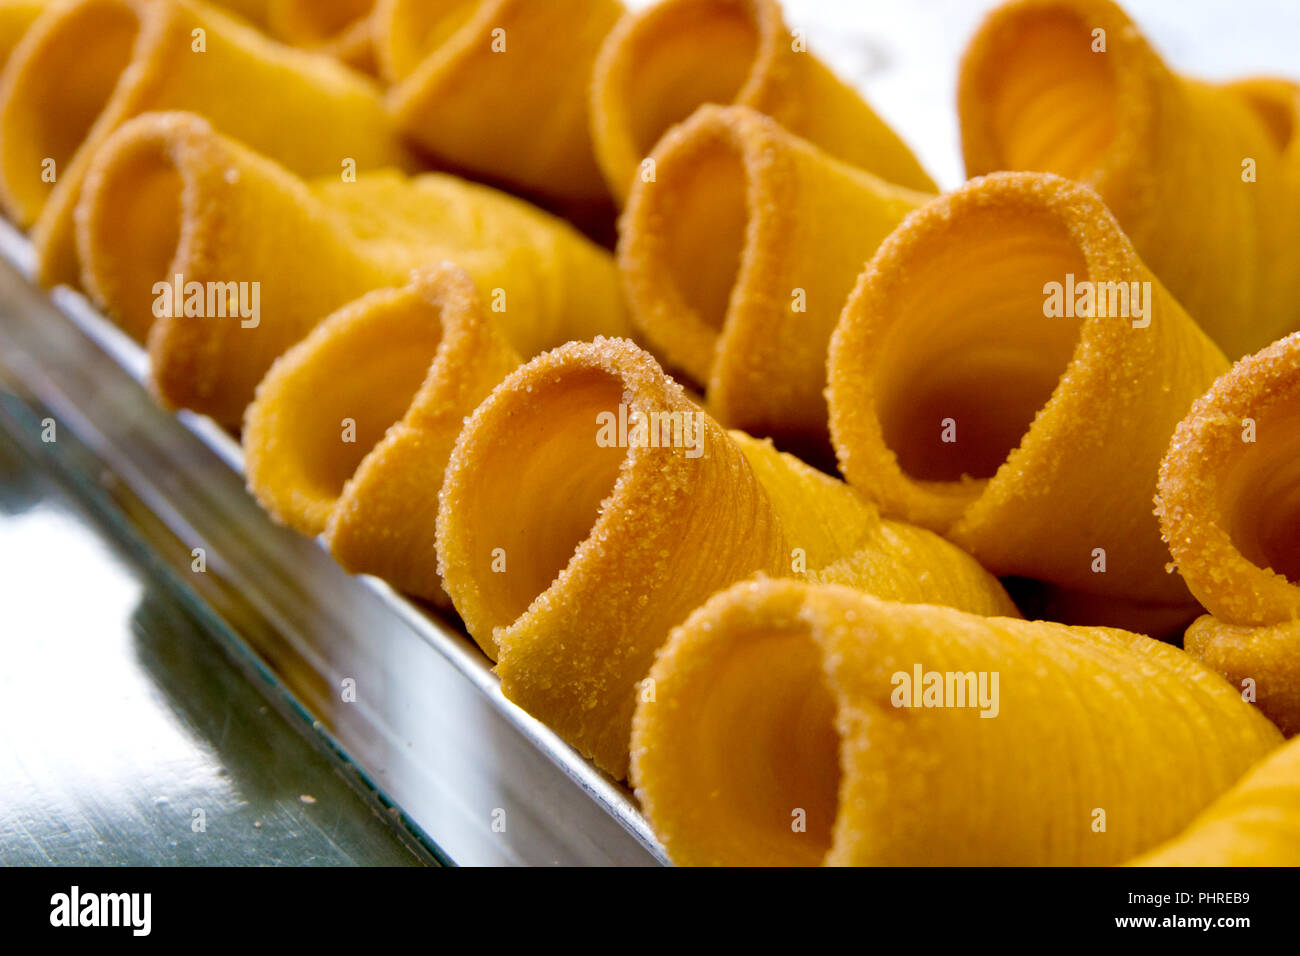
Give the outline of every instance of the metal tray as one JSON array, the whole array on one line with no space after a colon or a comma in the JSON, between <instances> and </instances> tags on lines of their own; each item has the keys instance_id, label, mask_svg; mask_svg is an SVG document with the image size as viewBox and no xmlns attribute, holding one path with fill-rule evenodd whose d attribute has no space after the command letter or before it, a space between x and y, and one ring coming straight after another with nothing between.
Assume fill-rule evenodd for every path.
<instances>
[{"instance_id":1,"label":"metal tray","mask_svg":"<svg viewBox=\"0 0 1300 956\"><path fill-rule=\"evenodd\" d=\"M70 288L41 292L31 282L33 254L28 240L7 223L0 223L0 339L4 366L32 400L89 447L106 473L91 478L111 489L118 508L165 528L165 541L155 549L231 636L234 654L245 656L272 696L307 718L320 743L353 767L356 778L440 858L455 864L662 864L668 862L627 788L601 772L539 722L503 697L489 661L454 621L402 596L377 579L348 576L318 543L273 524L244 488L241 446L232 436L205 416L166 413L149 398L143 386L148 363L146 352ZM203 548L207 570L195 573L191 561L195 548ZM344 681L354 681L355 701L344 700Z\"/></svg>"}]
</instances>

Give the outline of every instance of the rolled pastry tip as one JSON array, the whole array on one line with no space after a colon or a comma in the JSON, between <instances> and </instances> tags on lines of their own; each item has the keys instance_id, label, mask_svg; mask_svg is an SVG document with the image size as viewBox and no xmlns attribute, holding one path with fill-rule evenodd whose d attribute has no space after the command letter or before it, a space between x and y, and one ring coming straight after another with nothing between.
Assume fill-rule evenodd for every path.
<instances>
[{"instance_id":1,"label":"rolled pastry tip","mask_svg":"<svg viewBox=\"0 0 1300 956\"><path fill-rule=\"evenodd\" d=\"M1174 835L1282 740L1276 729L1220 678L1176 648L1130 632L970 615L950 608L892 603L840 586L758 579L715 595L674 632L656 661L637 707L631 740L632 780L644 812L675 863L696 865L1097 865L1121 862Z\"/></svg>"},{"instance_id":2,"label":"rolled pastry tip","mask_svg":"<svg viewBox=\"0 0 1300 956\"><path fill-rule=\"evenodd\" d=\"M855 91L832 73L786 25L777 0L662 0L649 8L625 15L602 45L591 87L591 124L596 153L610 190L620 202L625 200L635 180L653 178L645 159L662 135L705 103L738 104L772 116L785 127L840 160L868 170L887 181L931 193L936 187L907 146Z\"/></svg>"},{"instance_id":3,"label":"rolled pastry tip","mask_svg":"<svg viewBox=\"0 0 1300 956\"><path fill-rule=\"evenodd\" d=\"M1177 837L1130 863L1136 866L1300 866L1300 740L1293 739L1264 760L1201 814Z\"/></svg>"},{"instance_id":4,"label":"rolled pastry tip","mask_svg":"<svg viewBox=\"0 0 1300 956\"><path fill-rule=\"evenodd\" d=\"M453 445L468 415L521 360L485 311L471 277L459 268L446 264L418 271L405 287L373 291L336 312L275 362L246 413L243 440L249 489L275 519L311 536L323 533L331 552L347 570L380 576L401 590L438 603L446 602L437 572L434 544L439 490Z\"/></svg>"},{"instance_id":5,"label":"rolled pastry tip","mask_svg":"<svg viewBox=\"0 0 1300 956\"><path fill-rule=\"evenodd\" d=\"M451 3L430 3L426 0L378 0L373 27L381 73L390 84L389 104L400 126L415 142L455 168L560 201L603 202L609 198L594 156L587 115L587 90L599 45L624 10L618 0L462 0Z\"/></svg>"},{"instance_id":6,"label":"rolled pastry tip","mask_svg":"<svg viewBox=\"0 0 1300 956\"><path fill-rule=\"evenodd\" d=\"M883 182L876 176L840 162L751 108L705 106L663 137L653 151L656 179L634 183L622 221L619 262L637 330L665 363L705 387L709 410L725 425L772 438L783 447L814 458L830 458L825 392L827 347L838 316L862 266L905 215L932 197Z\"/></svg>"},{"instance_id":7,"label":"rolled pastry tip","mask_svg":"<svg viewBox=\"0 0 1300 956\"><path fill-rule=\"evenodd\" d=\"M626 774L628 733L639 685L669 630L716 590L759 571L787 575L824 569L866 545L880 523L874 506L843 484L740 432L727 432L699 408L650 356L628 341L601 338L591 343L572 343L538 357L511 374L475 411L460 436L444 478L436 544L443 583L470 634L497 664L504 693L617 778ZM997 582L949 546L948 560L969 562L953 573L958 585L936 575L927 598L984 608L1006 600Z\"/></svg>"},{"instance_id":8,"label":"rolled pastry tip","mask_svg":"<svg viewBox=\"0 0 1300 956\"><path fill-rule=\"evenodd\" d=\"M326 53L357 69L370 73L376 70L373 35L373 11L376 0L263 0L267 5L267 28L271 34L285 43Z\"/></svg>"},{"instance_id":9,"label":"rolled pastry tip","mask_svg":"<svg viewBox=\"0 0 1300 956\"><path fill-rule=\"evenodd\" d=\"M53 0L0 0L0 67L4 66L21 39L43 10L50 4Z\"/></svg>"},{"instance_id":10,"label":"rolled pastry tip","mask_svg":"<svg viewBox=\"0 0 1300 956\"><path fill-rule=\"evenodd\" d=\"M331 177L308 182L216 131L194 114L147 114L124 125L97 151L76 216L83 283L94 300L135 337L148 340L153 390L167 404L203 412L235 427L272 362L333 311L370 291L405 284L413 268L449 260L466 269L512 346L526 356L572 338L626 330L626 310L612 258L561 221L507 195L439 173L409 178L394 172L361 174L349 183Z\"/></svg>"},{"instance_id":11,"label":"rolled pastry tip","mask_svg":"<svg viewBox=\"0 0 1300 956\"><path fill-rule=\"evenodd\" d=\"M1257 102L1235 85L1209 83L1172 73L1129 17L1110 0L1013 0L992 11L972 41L960 66L959 109L967 173L972 176L1006 168L1054 172L1096 188L1156 275L1231 358L1247 354L1300 326L1300 272L1290 266L1300 254L1300 220L1296 180L1287 174L1290 128L1283 137L1260 114Z\"/></svg>"},{"instance_id":12,"label":"rolled pastry tip","mask_svg":"<svg viewBox=\"0 0 1300 956\"><path fill-rule=\"evenodd\" d=\"M1185 647L1244 691L1252 689L1261 709L1290 734L1300 732L1300 333L1294 334L1237 363L1195 403L1175 433L1160 471L1157 505L1162 531L1178 570L1207 612L1186 634Z\"/></svg>"},{"instance_id":13,"label":"rolled pastry tip","mask_svg":"<svg viewBox=\"0 0 1300 956\"><path fill-rule=\"evenodd\" d=\"M0 159L0 198L10 216L24 228L32 226L42 283L73 282L78 278L72 216L94 153L117 127L135 115L152 110L188 110L205 116L218 128L301 175L340 175L348 169L371 170L390 166L413 167L412 160L384 106L378 86L329 57L283 46L223 10L190 0L79 0L50 7L33 25L15 51L0 84L0 134L6 146Z\"/></svg>"},{"instance_id":14,"label":"rolled pastry tip","mask_svg":"<svg viewBox=\"0 0 1300 956\"><path fill-rule=\"evenodd\" d=\"M1092 191L1047 173L1000 173L978 179L912 214L884 243L867 266L843 311L829 348L828 395L832 438L845 478L879 502L885 514L934 530L966 549L996 575L1032 578L1072 593L1073 623L1125 623L1132 612L1149 621L1151 606L1164 607L1181 627L1194 606L1181 579L1167 571L1168 556L1150 509L1159 462L1177 423L1193 400L1227 367L1226 359L1143 264L1116 222Z\"/></svg>"}]
</instances>

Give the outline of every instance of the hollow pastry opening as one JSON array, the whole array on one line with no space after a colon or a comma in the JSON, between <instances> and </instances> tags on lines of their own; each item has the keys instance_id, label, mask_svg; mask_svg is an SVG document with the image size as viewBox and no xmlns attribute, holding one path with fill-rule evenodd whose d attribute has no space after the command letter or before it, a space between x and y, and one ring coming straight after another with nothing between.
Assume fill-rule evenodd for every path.
<instances>
[{"instance_id":1,"label":"hollow pastry opening","mask_svg":"<svg viewBox=\"0 0 1300 956\"><path fill-rule=\"evenodd\" d=\"M672 207L662 219L666 274L660 278L673 289L690 312L683 320L695 319L715 334L723 329L731 297L740 271L749 221L746 169L742 152L727 136L713 136L687 156L675 157L672 173ZM668 190L661 187L657 192L663 196Z\"/></svg>"},{"instance_id":2,"label":"hollow pastry opening","mask_svg":"<svg viewBox=\"0 0 1300 956\"><path fill-rule=\"evenodd\" d=\"M1296 136L1297 115L1300 110L1300 87L1286 81L1246 80L1232 86L1262 122L1267 132L1279 151L1284 152L1290 148Z\"/></svg>"},{"instance_id":3,"label":"hollow pastry opening","mask_svg":"<svg viewBox=\"0 0 1300 956\"><path fill-rule=\"evenodd\" d=\"M496 432L478 462L463 518L470 558L486 613L493 626L508 626L548 589L569 563L578 547L591 536L605 500L612 493L628 451L602 439L600 414L610 412L618 420L620 403L624 401L624 383L616 376L600 369L583 369L513 395L506 428Z\"/></svg>"},{"instance_id":4,"label":"hollow pastry opening","mask_svg":"<svg viewBox=\"0 0 1300 956\"><path fill-rule=\"evenodd\" d=\"M366 312L318 341L307 340L316 346L304 362L295 365L274 397L282 452L293 455L304 492L331 507L364 459L391 427L405 416L436 358L442 335L441 308L421 298L403 296Z\"/></svg>"},{"instance_id":5,"label":"hollow pastry opening","mask_svg":"<svg viewBox=\"0 0 1300 956\"><path fill-rule=\"evenodd\" d=\"M628 66L624 74L626 132L636 155L647 156L664 133L705 103L729 104L736 101L753 71L762 43L762 26L752 3L734 0L672 2L654 10L630 39Z\"/></svg>"},{"instance_id":6,"label":"hollow pastry opening","mask_svg":"<svg viewBox=\"0 0 1300 956\"><path fill-rule=\"evenodd\" d=\"M282 0L279 10L279 21L276 25L283 35L302 45L312 46L324 44L340 35L357 21L368 15L375 4L374 0Z\"/></svg>"},{"instance_id":7,"label":"hollow pastry opening","mask_svg":"<svg viewBox=\"0 0 1300 956\"><path fill-rule=\"evenodd\" d=\"M841 777L839 736L836 727L836 703L825 679L821 648L806 631L776 629L747 634L731 643L717 667L695 685L688 712L674 719L691 730L676 744L685 750L678 765L677 798L709 809L709 826L718 830L714 840L751 864L820 866L831 847Z\"/></svg>"},{"instance_id":8,"label":"hollow pastry opening","mask_svg":"<svg viewBox=\"0 0 1300 956\"><path fill-rule=\"evenodd\" d=\"M1255 442L1243 442L1241 454L1224 469L1219 491L1227 532L1233 544L1247 561L1282 575L1291 583L1300 586L1300 432L1294 425L1300 418L1300 397L1276 404L1255 422Z\"/></svg>"},{"instance_id":9,"label":"hollow pastry opening","mask_svg":"<svg viewBox=\"0 0 1300 956\"><path fill-rule=\"evenodd\" d=\"M379 29L385 44L386 61L385 65L393 80L404 79L417 69L427 56L441 48L469 23L487 0L398 0L386 6L386 23Z\"/></svg>"},{"instance_id":10,"label":"hollow pastry opening","mask_svg":"<svg viewBox=\"0 0 1300 956\"><path fill-rule=\"evenodd\" d=\"M157 282L175 283L173 273L182 240L186 186L183 176L162 141L150 141L133 146L133 152L110 167L109 177L122 185L107 184L95 193L96 205L92 219L93 239L88 249L83 250L86 268L120 325L135 338L143 342L156 317ZM178 310L184 301L171 304Z\"/></svg>"},{"instance_id":11,"label":"hollow pastry opening","mask_svg":"<svg viewBox=\"0 0 1300 956\"><path fill-rule=\"evenodd\" d=\"M62 17L44 37L37 53L28 61L14 89L6 120L17 123L6 130L5 147L11 170L17 170L37 188L41 183L45 160L54 160L56 175L61 176L108 103L121 76L130 63L141 22L130 6L114 0L84 4ZM21 103L22 114L14 116Z\"/></svg>"},{"instance_id":12,"label":"hollow pastry opening","mask_svg":"<svg viewBox=\"0 0 1300 956\"><path fill-rule=\"evenodd\" d=\"M1084 254L1062 224L1041 211L1018 206L1011 210L987 208L951 221L927 236L879 307L890 325L874 356L876 409L885 444L894 452L904 473L914 481L947 483L991 477L1023 439L1040 409L1048 402L1072 358L1082 328L1081 318L1045 314L1047 283L1060 283L1063 304L1071 284L1089 279Z\"/></svg>"},{"instance_id":13,"label":"hollow pastry opening","mask_svg":"<svg viewBox=\"0 0 1300 956\"><path fill-rule=\"evenodd\" d=\"M1078 11L1058 7L1025 12L1006 27L995 48L983 59L987 124L998 154L991 168L1053 172L1080 181L1088 181L1115 140L1119 124L1120 97L1116 63L1126 52L1115 48L1122 37L1107 35L1107 52L1093 52L1094 30L1100 28Z\"/></svg>"}]
</instances>

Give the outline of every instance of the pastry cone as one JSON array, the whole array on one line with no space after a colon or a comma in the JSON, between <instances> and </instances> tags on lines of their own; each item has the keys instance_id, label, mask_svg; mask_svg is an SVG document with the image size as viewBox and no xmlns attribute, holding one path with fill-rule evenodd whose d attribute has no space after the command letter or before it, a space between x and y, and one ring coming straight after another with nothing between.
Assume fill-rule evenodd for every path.
<instances>
[{"instance_id":1,"label":"pastry cone","mask_svg":"<svg viewBox=\"0 0 1300 956\"><path fill-rule=\"evenodd\" d=\"M744 107L704 106L663 138L654 150L656 180L634 184L622 223L619 260L636 328L665 362L705 386L710 411L725 425L774 438L781 445L811 457L830 457L824 394L827 346L837 318L862 266L903 217L931 197L887 184L871 174L842 163L785 131L773 120Z\"/></svg>"},{"instance_id":2,"label":"pastry cone","mask_svg":"<svg viewBox=\"0 0 1300 956\"><path fill-rule=\"evenodd\" d=\"M437 542L442 581L471 636L497 662L504 693L618 778L626 774L628 733L638 686L670 629L713 592L758 571L781 575L823 569L871 541L881 525L875 507L839 482L740 432L726 432L695 405L646 353L627 341L598 339L593 343L573 343L538 357L508 377L474 413L458 440L443 486ZM943 545L926 559L952 563L956 570L928 578L927 599L981 609L1011 607L997 582L957 549ZM924 581L929 564L910 571ZM856 567L846 565L835 573L850 576ZM896 574L908 571L902 552ZM899 587L886 572L884 587Z\"/></svg>"},{"instance_id":3,"label":"pastry cone","mask_svg":"<svg viewBox=\"0 0 1300 956\"><path fill-rule=\"evenodd\" d=\"M339 175L348 159L360 170L411 164L373 83L329 58L280 45L222 10L189 0L82 0L52 7L33 26L15 52L0 84L0 135L5 145L0 160L0 196L9 215L23 227L33 226L42 283L75 282L77 269L73 231L73 212L94 152L128 118L150 110L185 109L201 114L222 130L301 175ZM43 175L47 159L54 163L56 182Z\"/></svg>"},{"instance_id":4,"label":"pastry cone","mask_svg":"<svg viewBox=\"0 0 1300 956\"><path fill-rule=\"evenodd\" d=\"M0 0L0 68L5 64L23 36L43 10L53 0Z\"/></svg>"},{"instance_id":5,"label":"pastry cone","mask_svg":"<svg viewBox=\"0 0 1300 956\"><path fill-rule=\"evenodd\" d=\"M959 106L967 171L971 177L1003 168L1051 171L1095 187L1155 274L1231 358L1247 354L1300 326L1300 272L1293 265L1300 253L1300 201L1295 180L1286 172L1286 142L1261 117L1253 100L1233 85L1211 84L1172 73L1126 15L1111 0L1012 0L991 13L970 45L960 71ZM1093 52L1096 30L1105 30L1105 52ZM1245 181L1247 160L1253 161L1254 181Z\"/></svg>"},{"instance_id":6,"label":"pastry cone","mask_svg":"<svg viewBox=\"0 0 1300 956\"><path fill-rule=\"evenodd\" d=\"M939 532L966 549L995 574L1034 578L1071 593L1072 623L1116 624L1151 619L1151 605L1168 610L1166 626L1183 626L1193 606L1183 581L1166 570L1168 558L1150 509L1157 470L1169 437L1190 403L1228 364L1220 352L1144 266L1113 218L1092 191L1048 174L1002 173L978 179L916 212L888 238L868 265L844 310L830 347L828 394L832 435L843 474L893 515ZM1068 291L1076 279L1105 301L1107 316L1077 317L1085 296ZM1053 300L1077 315L1046 315ZM1124 309L1118 286L1134 294L1132 307Z\"/></svg>"},{"instance_id":7,"label":"pastry cone","mask_svg":"<svg viewBox=\"0 0 1300 956\"><path fill-rule=\"evenodd\" d=\"M590 138L586 96L597 49L624 9L617 0L460 0L454 3L430 3L426 0L378 0L374 24L380 69L392 86L388 98L396 120L413 140L456 168L559 201L604 203L608 195L595 161Z\"/></svg>"},{"instance_id":8,"label":"pastry cone","mask_svg":"<svg viewBox=\"0 0 1300 956\"><path fill-rule=\"evenodd\" d=\"M1180 573L1209 614L1197 620L1185 637L1185 648L1242 689L1253 688L1259 707L1288 734L1300 733L1300 332L1240 361L1196 402L1175 433L1160 472L1157 512L1165 539Z\"/></svg>"},{"instance_id":9,"label":"pastry cone","mask_svg":"<svg viewBox=\"0 0 1300 956\"><path fill-rule=\"evenodd\" d=\"M326 53L358 69L373 73L376 68L373 37L373 10L376 0L268 0L267 26L272 35L286 43Z\"/></svg>"},{"instance_id":10,"label":"pastry cone","mask_svg":"<svg viewBox=\"0 0 1300 956\"><path fill-rule=\"evenodd\" d=\"M439 173L409 179L395 172L363 174L353 183L330 178L307 182L219 133L193 114L147 114L119 130L96 155L77 215L78 244L87 291L133 336L148 337L153 387L165 403L206 413L226 424L237 425L259 382L275 359L331 312L367 292L407 282L411 268L451 260L469 272L511 345L526 356L570 339L626 329L625 308L612 258L564 223L512 197ZM180 275L185 283L259 283L260 318L158 314L158 284Z\"/></svg>"},{"instance_id":11,"label":"pastry cone","mask_svg":"<svg viewBox=\"0 0 1300 956\"><path fill-rule=\"evenodd\" d=\"M1091 865L1121 862L1173 835L1281 741L1276 729L1215 675L1174 647L1129 632L975 616L943 607L892 603L841 587L759 579L717 594L674 631L650 673L655 696L644 695L636 710L632 739L632 780L645 813L673 860L679 864L772 865Z\"/></svg>"},{"instance_id":12,"label":"pastry cone","mask_svg":"<svg viewBox=\"0 0 1300 956\"><path fill-rule=\"evenodd\" d=\"M436 602L445 601L437 571L434 544L439 489L450 453L466 417L521 360L484 310L471 278L457 267L441 266L417 273L406 287L374 291L330 316L277 361L261 384L246 416L243 436L248 487L273 517L310 536L324 532L331 551L347 570L378 575L402 590Z\"/></svg>"},{"instance_id":13,"label":"pastry cone","mask_svg":"<svg viewBox=\"0 0 1300 956\"><path fill-rule=\"evenodd\" d=\"M836 76L790 32L776 0L663 0L647 9L625 15L602 46L591 87L592 139L609 188L620 201L625 200L635 179L648 177L642 163L662 134L705 103L740 104L772 116L785 127L838 159L868 170L887 181L918 190L934 191L935 186L909 149L858 94Z\"/></svg>"},{"instance_id":14,"label":"pastry cone","mask_svg":"<svg viewBox=\"0 0 1300 956\"><path fill-rule=\"evenodd\" d=\"M210 0L213 4L239 14L264 32L283 43L326 53L358 69L373 73L375 65L371 15L376 0Z\"/></svg>"},{"instance_id":15,"label":"pastry cone","mask_svg":"<svg viewBox=\"0 0 1300 956\"><path fill-rule=\"evenodd\" d=\"M1132 862L1139 866L1300 866L1300 740L1293 740L1274 752L1202 813L1179 836Z\"/></svg>"}]
</instances>

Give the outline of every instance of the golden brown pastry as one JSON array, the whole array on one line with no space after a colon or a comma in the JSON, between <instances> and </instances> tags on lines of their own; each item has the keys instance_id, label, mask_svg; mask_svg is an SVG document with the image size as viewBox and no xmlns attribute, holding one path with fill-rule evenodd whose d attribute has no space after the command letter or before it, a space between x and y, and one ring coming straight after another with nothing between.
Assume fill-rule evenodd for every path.
<instances>
[{"instance_id":1,"label":"golden brown pastry","mask_svg":"<svg viewBox=\"0 0 1300 956\"><path fill-rule=\"evenodd\" d=\"M586 203L606 201L608 194L595 161L589 130L586 93L598 47L624 10L618 0L465 0L432 3L427 0L378 0L373 23L381 72L390 84L389 104L401 128L422 147L455 168L553 200Z\"/></svg>"},{"instance_id":2,"label":"golden brown pastry","mask_svg":"<svg viewBox=\"0 0 1300 956\"><path fill-rule=\"evenodd\" d=\"M1161 469L1157 507L1163 534L1180 573L1209 613L1196 620L1185 636L1185 648L1234 683L1288 734L1300 733L1300 334L1295 334L1239 362L1198 399L1176 431Z\"/></svg>"},{"instance_id":3,"label":"golden brown pastry","mask_svg":"<svg viewBox=\"0 0 1300 956\"><path fill-rule=\"evenodd\" d=\"M3 67L19 42L43 10L50 4L51 0L0 0L0 67Z\"/></svg>"},{"instance_id":4,"label":"golden brown pastry","mask_svg":"<svg viewBox=\"0 0 1300 956\"><path fill-rule=\"evenodd\" d=\"M953 604L984 613L1015 613L1001 586L966 555L934 536L897 548L873 505L843 484L740 432L727 432L699 408L647 354L628 341L599 339L592 343L572 343L540 356L514 372L474 412L459 439L445 477L436 539L443 583L470 634L497 664L504 693L618 778L626 774L628 733L639 682L671 628L716 590L759 571L790 576L821 571L865 588ZM866 546L891 549L886 557L845 561Z\"/></svg>"},{"instance_id":5,"label":"golden brown pastry","mask_svg":"<svg viewBox=\"0 0 1300 956\"><path fill-rule=\"evenodd\" d=\"M770 115L795 134L811 142L833 156L907 188L932 191L934 184L905 144L854 90L833 74L786 24L776 0L662 0L651 7L625 15L602 46L591 88L592 135L598 158L611 192L623 202L634 180L652 175L644 161L664 131L706 103L737 104Z\"/></svg>"},{"instance_id":6,"label":"golden brown pastry","mask_svg":"<svg viewBox=\"0 0 1300 956\"><path fill-rule=\"evenodd\" d=\"M201 411L235 427L272 362L334 310L370 291L405 284L412 269L451 260L471 274L486 307L519 354L530 355L563 341L626 330L626 310L612 258L563 222L511 196L444 174L363 173L349 182L331 176L307 181L217 131L193 114L147 114L125 125L97 152L77 214L77 234L85 288L128 332L149 342L152 387L167 404Z\"/></svg>"},{"instance_id":7,"label":"golden brown pastry","mask_svg":"<svg viewBox=\"0 0 1300 956\"><path fill-rule=\"evenodd\" d=\"M1148 270L1101 201L1089 190L1047 173L999 173L975 180L913 214L885 241L862 275L840 318L830 349L828 394L832 437L843 474L892 515L946 535L999 576L1016 575L1047 583L1057 593L1057 615L1071 622L1137 627L1159 634L1184 627L1196 608L1180 578L1167 571L1168 555L1150 510L1158 467L1170 436L1189 405L1227 366L1226 359Z\"/></svg>"},{"instance_id":8,"label":"golden brown pastry","mask_svg":"<svg viewBox=\"0 0 1300 956\"><path fill-rule=\"evenodd\" d=\"M842 163L747 107L704 106L665 136L654 149L655 180L635 182L622 220L619 260L636 328L663 361L705 387L709 410L725 425L775 439L780 446L812 457L830 459L825 397L827 348L832 331L862 266L903 217L931 197L888 184L871 174Z\"/></svg>"},{"instance_id":9,"label":"golden brown pastry","mask_svg":"<svg viewBox=\"0 0 1300 956\"><path fill-rule=\"evenodd\" d=\"M1300 740L1292 740L1258 764L1230 790L1207 808L1178 836L1131 863L1140 866L1300 866Z\"/></svg>"},{"instance_id":10,"label":"golden brown pastry","mask_svg":"<svg viewBox=\"0 0 1300 956\"><path fill-rule=\"evenodd\" d=\"M1300 254L1300 187L1294 138L1296 112L1295 83L1263 79L1247 85L1210 83L1171 72L1121 8L1109 0L1013 0L992 11L971 43L960 70L959 107L967 172L972 176L1008 168L1055 172L1096 188L1158 278L1232 359L1247 354L1300 326L1300 271L1292 265Z\"/></svg>"},{"instance_id":11,"label":"golden brown pastry","mask_svg":"<svg viewBox=\"0 0 1300 956\"><path fill-rule=\"evenodd\" d=\"M970 615L951 608L888 602L845 587L759 579L718 593L673 632L637 705L632 738L632 780L645 813L675 863L691 865L1090 865L1118 863L1175 834L1282 740L1276 729L1217 676L1172 646L1130 632Z\"/></svg>"},{"instance_id":12,"label":"golden brown pastry","mask_svg":"<svg viewBox=\"0 0 1300 956\"><path fill-rule=\"evenodd\" d=\"M368 172L388 166L411 167L414 162L387 114L377 86L331 58L281 45L221 9L193 0L79 0L53 7L35 23L8 65L0 92L0 133L5 145L0 160L0 199L10 217L33 233L42 283L75 282L78 274L72 217L93 155L115 129L132 117L151 110L187 110L201 114L218 128L301 175L341 177L347 168Z\"/></svg>"},{"instance_id":13,"label":"golden brown pastry","mask_svg":"<svg viewBox=\"0 0 1300 956\"><path fill-rule=\"evenodd\" d=\"M448 458L466 417L521 360L485 309L469 274L446 264L417 272L406 286L372 292L338 310L274 363L247 412L243 436L249 489L275 518L308 535L324 534L331 552L348 571L378 575L403 591L444 604L434 549L438 496Z\"/></svg>"}]
</instances>

